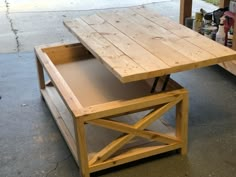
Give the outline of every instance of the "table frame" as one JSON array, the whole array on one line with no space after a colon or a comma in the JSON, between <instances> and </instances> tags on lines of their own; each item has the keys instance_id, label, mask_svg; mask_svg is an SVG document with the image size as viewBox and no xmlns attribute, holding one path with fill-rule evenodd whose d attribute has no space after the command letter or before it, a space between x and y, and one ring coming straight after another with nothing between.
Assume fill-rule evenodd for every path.
<instances>
[{"instance_id":1,"label":"table frame","mask_svg":"<svg viewBox=\"0 0 236 177\"><path fill-rule=\"evenodd\" d=\"M187 140L188 118L188 91L171 79L165 83L166 91L158 91L149 96L128 100L119 100L83 108L73 93L56 68L51 61L50 57L57 57L63 53L65 59L71 56L80 58L86 49L80 44L60 45L48 45L36 47L35 52L40 90L43 98L47 104L60 130L76 161L80 168L82 177L89 177L91 173L140 159L162 153L174 150L180 150L181 154L187 154ZM124 133L122 136L114 140L108 145L98 152L90 159L88 159L88 151L86 141L86 137L85 126L89 124L99 126ZM175 135L172 136L148 130L147 127L160 118L173 107L176 107L176 126ZM135 147L125 152L121 152L117 155L113 156L122 147L129 142L136 136L145 138L152 141L162 142L161 145L140 148ZM146 110L151 110L133 125L131 125L111 120L111 118L121 115L126 115L138 112ZM71 135L71 133L63 119L63 115L59 113L58 100L59 98L63 104L62 107L66 108L73 118L74 126L75 140ZM49 83L45 81L44 71L46 71L50 79ZM163 81L161 77L158 85L163 86Z\"/></svg>"}]
</instances>

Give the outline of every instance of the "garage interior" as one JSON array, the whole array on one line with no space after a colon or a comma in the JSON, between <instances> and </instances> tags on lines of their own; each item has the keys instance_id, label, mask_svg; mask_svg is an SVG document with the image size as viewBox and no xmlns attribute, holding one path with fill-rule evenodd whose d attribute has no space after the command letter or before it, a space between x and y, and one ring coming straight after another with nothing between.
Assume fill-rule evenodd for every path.
<instances>
[{"instance_id":1,"label":"garage interior","mask_svg":"<svg viewBox=\"0 0 236 177\"><path fill-rule=\"evenodd\" d=\"M78 40L63 26L63 21L83 15L94 13L97 9L143 5L178 22L179 18L179 0L135 1L120 2L92 1L83 2L69 1L53 1L46 5L42 2L33 1L26 6L15 0L0 0L0 7L0 158L0 177L12 177L16 176L23 177L65 177L80 176L80 171L47 106L40 96L34 50L37 45L59 42L75 42ZM188 155L181 155L175 151L147 158L102 171L94 173L90 176L97 176L126 177L131 176L164 177L227 177L236 175L236 126L236 80L234 75L218 65L172 74L172 78L189 90L190 99L188 134ZM218 7L200 0L194 0L193 5L193 14L201 8L211 12ZM167 127L172 125L172 120L167 117L164 123Z\"/></svg>"}]
</instances>

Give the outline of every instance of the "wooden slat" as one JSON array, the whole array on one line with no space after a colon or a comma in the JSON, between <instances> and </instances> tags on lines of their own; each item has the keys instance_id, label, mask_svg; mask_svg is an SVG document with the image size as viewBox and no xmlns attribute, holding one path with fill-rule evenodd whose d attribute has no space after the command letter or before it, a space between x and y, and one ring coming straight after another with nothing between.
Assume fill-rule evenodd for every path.
<instances>
[{"instance_id":1,"label":"wooden slat","mask_svg":"<svg viewBox=\"0 0 236 177\"><path fill-rule=\"evenodd\" d=\"M95 155L89 162L90 166L91 165L98 162L102 162L106 160L107 159L119 149L122 147L129 141L135 137L135 135L129 134L117 139L108 145ZM174 101L167 104L157 110L155 110L150 113L134 125L134 128L141 130L145 129L145 128L151 124L159 118L167 111L172 107L178 103L182 98L182 95L178 97Z\"/></svg>"},{"instance_id":2,"label":"wooden slat","mask_svg":"<svg viewBox=\"0 0 236 177\"><path fill-rule=\"evenodd\" d=\"M139 136L145 138L146 138L152 141L157 141L161 142L165 144L170 144L175 142L178 141L176 138L159 133L154 132L150 131L136 129L132 126L127 124L115 121L102 119L97 119L95 120L87 121L87 123L88 123L99 126L114 130L119 131L125 133L134 134L135 136Z\"/></svg>"},{"instance_id":3,"label":"wooden slat","mask_svg":"<svg viewBox=\"0 0 236 177\"><path fill-rule=\"evenodd\" d=\"M131 21L141 25L146 28L149 32L149 34L152 33L157 35L160 36L157 40L161 41L163 43L169 47L172 48L180 53L185 56L194 61L200 61L208 59L214 58L215 56L191 43L164 28L160 25L162 23L155 23L151 21L147 18L129 9L119 9L121 10L116 10L119 15L125 16Z\"/></svg>"},{"instance_id":4,"label":"wooden slat","mask_svg":"<svg viewBox=\"0 0 236 177\"><path fill-rule=\"evenodd\" d=\"M183 93L187 93L185 89L181 89L177 90L171 91L167 93L161 93L153 95L135 99L124 101L121 100L103 104L92 106L85 108L84 109L84 114L85 118L84 118L86 121L114 115L118 115L122 113L125 113L134 111L143 110L144 108L148 108L166 103L173 101L180 95Z\"/></svg>"},{"instance_id":5,"label":"wooden slat","mask_svg":"<svg viewBox=\"0 0 236 177\"><path fill-rule=\"evenodd\" d=\"M176 23L171 20L167 20L166 24L165 22L164 24L162 20L160 20L160 16L153 11L145 8L140 7L138 8L133 8L131 9L149 19L153 22L167 29L171 32L202 49L202 51L206 51L215 56L211 62L211 58L208 58L207 64L210 65L212 61L213 65L214 64L218 62L228 60L232 60L232 57L235 57L236 53L236 52L203 36L187 28ZM189 50L193 50L190 47ZM170 26L171 23L171 28Z\"/></svg>"},{"instance_id":6,"label":"wooden slat","mask_svg":"<svg viewBox=\"0 0 236 177\"><path fill-rule=\"evenodd\" d=\"M140 45L159 58L164 62L171 67L192 63L193 61L180 53L176 50L172 49L158 39L162 36L157 34L153 31L147 28L142 25L135 23L125 16L118 14L114 11L104 11L97 14L101 17L117 28L119 30L124 33Z\"/></svg>"},{"instance_id":7,"label":"wooden slat","mask_svg":"<svg viewBox=\"0 0 236 177\"><path fill-rule=\"evenodd\" d=\"M90 166L90 172L93 172L108 168L123 164L129 162L147 157L152 156L156 154L160 154L161 153L166 152L177 149L181 147L181 143L174 143L174 144L159 146L149 147L133 149L116 157L113 158L101 163L95 164Z\"/></svg>"},{"instance_id":8,"label":"wooden slat","mask_svg":"<svg viewBox=\"0 0 236 177\"><path fill-rule=\"evenodd\" d=\"M63 78L58 71L54 65L51 61L49 57L41 50L41 47L35 47L36 55L50 78L53 83L53 84L58 91L58 92L62 97L63 100L65 104L71 112L72 113L74 117L78 117L82 115L83 115L83 108L82 106Z\"/></svg>"},{"instance_id":9,"label":"wooden slat","mask_svg":"<svg viewBox=\"0 0 236 177\"><path fill-rule=\"evenodd\" d=\"M191 36L195 36L200 35L200 34L192 30L187 28L184 26L177 23L171 19L167 17L161 16L156 12L150 9L143 7L133 7L132 10L148 19L153 22L164 28L169 31L179 36L179 37L183 37L183 38Z\"/></svg>"},{"instance_id":10,"label":"wooden slat","mask_svg":"<svg viewBox=\"0 0 236 177\"><path fill-rule=\"evenodd\" d=\"M123 52L146 70L147 71L160 70L164 68L168 68L168 65L167 65L162 61L158 58L153 55L145 49L139 45L131 39L122 33L114 27L95 14L95 15L86 16L82 16L81 18L100 34Z\"/></svg>"},{"instance_id":11,"label":"wooden slat","mask_svg":"<svg viewBox=\"0 0 236 177\"><path fill-rule=\"evenodd\" d=\"M79 39L88 50L97 58L101 60L101 62L105 64L109 70L115 74L123 83L127 80L125 78L131 75L139 77L146 77L145 74L145 70L142 68L126 55L121 51L118 49L108 41L101 35L98 33L82 20L78 18L79 19L69 21L65 21L64 23Z\"/></svg>"},{"instance_id":12,"label":"wooden slat","mask_svg":"<svg viewBox=\"0 0 236 177\"><path fill-rule=\"evenodd\" d=\"M65 123L61 117L61 116L57 108L53 102L53 98L50 97L47 91L47 87L46 89L42 89L41 92L52 114L54 119L60 130L65 140L77 163L78 163L78 159L77 150L76 146L75 141L72 136L70 132Z\"/></svg>"},{"instance_id":13,"label":"wooden slat","mask_svg":"<svg viewBox=\"0 0 236 177\"><path fill-rule=\"evenodd\" d=\"M58 45L45 48L41 49L43 50L43 52L47 53L47 54L55 66L56 65L66 63L78 60L79 59L83 59L94 58L84 46L80 43L75 43L73 44L67 44L56 46Z\"/></svg>"}]
</instances>

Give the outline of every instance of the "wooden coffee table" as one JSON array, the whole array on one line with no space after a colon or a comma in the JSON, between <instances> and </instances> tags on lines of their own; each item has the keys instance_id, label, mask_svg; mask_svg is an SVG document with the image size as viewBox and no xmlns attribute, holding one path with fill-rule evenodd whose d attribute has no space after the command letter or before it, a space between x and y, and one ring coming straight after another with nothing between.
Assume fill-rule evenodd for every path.
<instances>
[{"instance_id":1,"label":"wooden coffee table","mask_svg":"<svg viewBox=\"0 0 236 177\"><path fill-rule=\"evenodd\" d=\"M90 173L161 153L179 149L182 155L187 153L188 104L188 91L169 78L170 74L177 72L203 67L235 59L236 52L221 45L193 31L143 7L135 7L100 11L95 14L63 22L68 29L74 33L81 43L71 44L63 44L43 45L35 48L40 87L41 93L51 112L74 157L80 168L82 177L89 177ZM150 129L150 125L174 107L176 107L176 124L173 133ZM48 74L50 81L45 83L44 70ZM148 84L147 79L155 79L153 86ZM103 135L99 136L101 127L110 130L102 131ZM95 142L99 148L95 149ZM112 133L115 138L111 138ZM158 127L155 123L154 128ZM115 131L115 134L110 131Z\"/></svg>"}]
</instances>

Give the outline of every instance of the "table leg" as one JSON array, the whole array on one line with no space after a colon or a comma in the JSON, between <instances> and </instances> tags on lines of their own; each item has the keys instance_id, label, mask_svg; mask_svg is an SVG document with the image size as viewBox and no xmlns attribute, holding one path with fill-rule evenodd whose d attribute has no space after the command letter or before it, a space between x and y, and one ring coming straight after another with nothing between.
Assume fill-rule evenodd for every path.
<instances>
[{"instance_id":1,"label":"table leg","mask_svg":"<svg viewBox=\"0 0 236 177\"><path fill-rule=\"evenodd\" d=\"M39 85L40 89L45 89L45 85L44 74L42 65L36 55L36 62L38 74Z\"/></svg>"}]
</instances>

